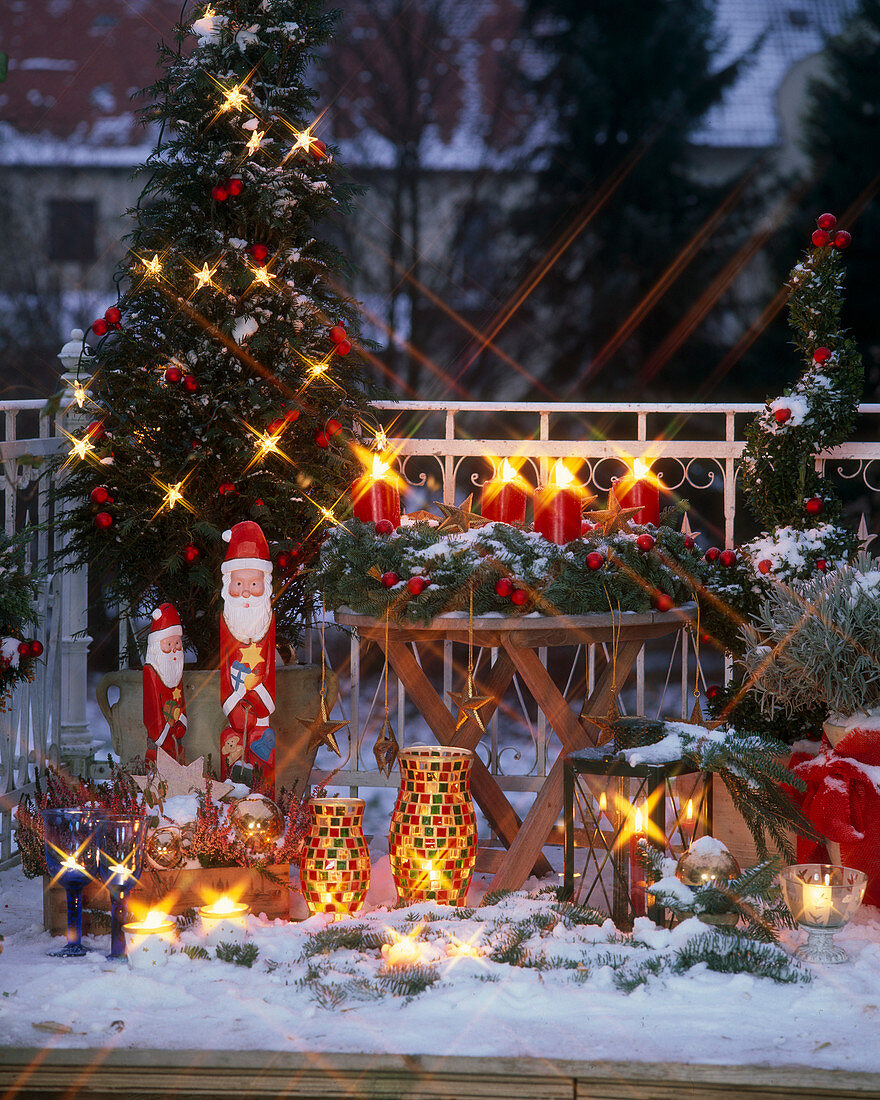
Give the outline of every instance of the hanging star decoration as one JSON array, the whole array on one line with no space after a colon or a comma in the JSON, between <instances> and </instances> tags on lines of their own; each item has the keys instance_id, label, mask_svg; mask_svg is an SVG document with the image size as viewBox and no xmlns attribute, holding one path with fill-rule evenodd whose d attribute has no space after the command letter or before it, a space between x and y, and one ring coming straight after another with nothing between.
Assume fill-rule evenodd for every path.
<instances>
[{"instance_id":1,"label":"hanging star decoration","mask_svg":"<svg viewBox=\"0 0 880 1100\"><path fill-rule=\"evenodd\" d=\"M637 508L622 508L615 494L611 492L608 496L607 506L604 510L589 511L584 514L586 518L602 525L602 533L607 537L624 529L638 512L642 510L641 506Z\"/></svg>"},{"instance_id":2,"label":"hanging star decoration","mask_svg":"<svg viewBox=\"0 0 880 1100\"><path fill-rule=\"evenodd\" d=\"M446 531L464 533L473 528L484 526L489 522L481 515L473 510L473 492L459 506L449 505L439 502L434 502L444 517L437 529L439 532Z\"/></svg>"},{"instance_id":3,"label":"hanging star decoration","mask_svg":"<svg viewBox=\"0 0 880 1100\"><path fill-rule=\"evenodd\" d=\"M310 743L319 746L324 745L339 756L341 755L336 736L339 731L349 726L349 721L334 721L330 720L327 709L325 696L321 694L319 713L315 719L297 719L310 733Z\"/></svg>"},{"instance_id":4,"label":"hanging star decoration","mask_svg":"<svg viewBox=\"0 0 880 1100\"><path fill-rule=\"evenodd\" d=\"M483 717L480 713L480 709L493 701L491 696L481 695L477 693L473 677L470 670L467 675L464 691L458 692L449 692L449 697L458 708L459 712L455 728L457 733L468 721L473 720L483 733L487 732Z\"/></svg>"},{"instance_id":5,"label":"hanging star decoration","mask_svg":"<svg viewBox=\"0 0 880 1100\"><path fill-rule=\"evenodd\" d=\"M589 726L594 727L598 732L595 743L599 745L605 744L613 739L615 731L615 724L621 716L616 695L612 696L605 716L591 715L588 710L588 698L585 698L579 717L582 727L589 733Z\"/></svg>"},{"instance_id":6,"label":"hanging star decoration","mask_svg":"<svg viewBox=\"0 0 880 1100\"><path fill-rule=\"evenodd\" d=\"M164 784L165 790L164 799L199 793L205 790L205 757L200 757L189 764L181 765L160 747L156 755L156 771L146 775L134 775L130 777L142 792L155 785ZM212 780L211 796L219 800L234 789L234 784Z\"/></svg>"},{"instance_id":7,"label":"hanging star decoration","mask_svg":"<svg viewBox=\"0 0 880 1100\"><path fill-rule=\"evenodd\" d=\"M374 755L380 772L389 777L399 754L399 745L389 719L386 715L373 748Z\"/></svg>"}]
</instances>

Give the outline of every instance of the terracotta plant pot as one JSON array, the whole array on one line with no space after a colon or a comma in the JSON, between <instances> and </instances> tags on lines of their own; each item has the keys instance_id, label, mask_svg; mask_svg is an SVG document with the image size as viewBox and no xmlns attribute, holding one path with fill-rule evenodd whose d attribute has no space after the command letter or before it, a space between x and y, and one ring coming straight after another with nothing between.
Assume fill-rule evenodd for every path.
<instances>
[{"instance_id":1,"label":"terracotta plant pot","mask_svg":"<svg viewBox=\"0 0 880 1100\"><path fill-rule=\"evenodd\" d=\"M276 734L276 791L284 787L302 793L306 787L318 747L310 743L308 731L299 720L312 720L318 715L321 668L313 665L293 665L276 669L276 710L272 718L272 726ZM123 764L146 754L147 738L142 718L142 673L138 670L122 670L104 675L97 685L97 702L111 729L112 748ZM187 760L210 755L213 774L217 775L220 756L219 736L226 723L220 703L219 670L184 670L183 678L188 724L183 743ZM337 697L338 681L329 669L326 674L327 704L330 708ZM120 691L119 699L111 704L107 694L114 686Z\"/></svg>"}]
</instances>

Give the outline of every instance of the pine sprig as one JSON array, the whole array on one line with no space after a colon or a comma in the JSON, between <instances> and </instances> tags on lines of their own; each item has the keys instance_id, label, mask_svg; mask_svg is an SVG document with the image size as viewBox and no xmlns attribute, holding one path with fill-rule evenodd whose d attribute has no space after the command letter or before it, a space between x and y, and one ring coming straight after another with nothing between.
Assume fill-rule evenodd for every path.
<instances>
[{"instance_id":1,"label":"pine sprig","mask_svg":"<svg viewBox=\"0 0 880 1100\"><path fill-rule=\"evenodd\" d=\"M255 943L224 943L218 944L215 950L216 957L221 961L248 968L252 968L259 955L259 949Z\"/></svg>"}]
</instances>

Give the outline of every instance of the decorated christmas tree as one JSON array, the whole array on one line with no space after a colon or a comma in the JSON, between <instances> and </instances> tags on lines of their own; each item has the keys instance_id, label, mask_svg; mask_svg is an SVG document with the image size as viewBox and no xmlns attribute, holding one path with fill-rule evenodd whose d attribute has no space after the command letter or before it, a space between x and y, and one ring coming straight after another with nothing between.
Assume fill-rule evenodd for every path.
<instances>
[{"instance_id":1,"label":"decorated christmas tree","mask_svg":"<svg viewBox=\"0 0 880 1100\"><path fill-rule=\"evenodd\" d=\"M123 610L134 614L167 600L175 605L201 667L216 664L218 578L225 547L220 534L241 519L259 521L274 552L278 635L291 639L308 598L307 563L355 473L349 439L365 412L365 393L353 305L338 288L347 261L321 234L320 223L344 211L347 193L328 149L314 133L313 97L303 75L331 33L333 19L316 0L225 0L196 12L199 18L176 29L180 49L162 48L163 77L149 90L145 119L161 124L158 147L145 166L151 176L136 210L129 252L118 275L119 302L91 326L98 339L88 397L94 403L91 425L73 438L64 492L73 501L68 520L70 558L89 561L95 574L106 574Z\"/></svg>"}]
</instances>

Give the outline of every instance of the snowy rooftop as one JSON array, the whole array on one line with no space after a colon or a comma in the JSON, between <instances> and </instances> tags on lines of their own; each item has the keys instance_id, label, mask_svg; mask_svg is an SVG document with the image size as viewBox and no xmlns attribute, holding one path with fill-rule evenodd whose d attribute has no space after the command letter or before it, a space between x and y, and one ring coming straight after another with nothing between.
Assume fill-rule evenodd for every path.
<instances>
[{"instance_id":1,"label":"snowy rooftop","mask_svg":"<svg viewBox=\"0 0 880 1100\"><path fill-rule=\"evenodd\" d=\"M131 95L156 79L156 43L168 39L180 13L180 0L5 0L0 6L0 42L10 58L8 79L0 87L0 163L134 166L144 159L151 145L136 120ZM425 144L434 167L471 168L478 164L504 163L504 150L524 133L539 138L526 102L517 101L502 87L500 73L509 50L516 50L519 0L475 0L469 5L455 5L455 23L440 35L424 15L423 37L428 46L425 72L430 74L433 98L442 105L428 127ZM698 143L720 147L765 147L780 141L776 99L782 79L795 63L821 50L826 36L839 31L857 0L718 0L718 31L726 43L722 62L740 56L764 34L759 52L721 106L711 112L697 138ZM334 104L328 118L350 161L379 165L387 159L390 147L374 120L388 113L376 99L368 65L393 70L395 46L392 33L354 20L338 39L332 61L343 75L360 68L357 81L340 77L326 98Z\"/></svg>"}]
</instances>

